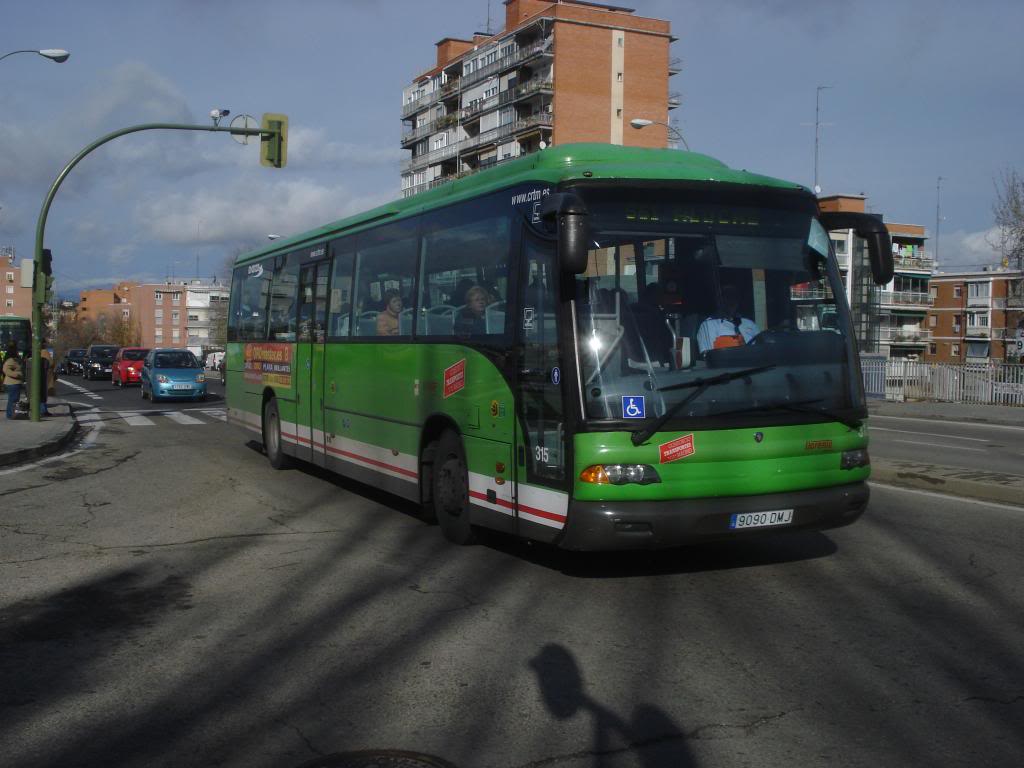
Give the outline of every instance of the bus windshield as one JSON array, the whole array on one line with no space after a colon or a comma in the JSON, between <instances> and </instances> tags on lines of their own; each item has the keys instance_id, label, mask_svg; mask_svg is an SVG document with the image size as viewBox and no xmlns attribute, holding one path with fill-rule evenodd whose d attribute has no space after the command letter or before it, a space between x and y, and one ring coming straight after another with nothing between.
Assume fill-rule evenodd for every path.
<instances>
[{"instance_id":1,"label":"bus windshield","mask_svg":"<svg viewBox=\"0 0 1024 768\"><path fill-rule=\"evenodd\" d=\"M864 405L851 377L850 323L840 275L830 252L828 234L814 216L813 202L804 197L761 195L755 204L722 196L691 203L686 192L585 190L590 217L591 246L587 271L576 277L575 327L583 404L587 420L625 422L642 432L643 422L662 417L667 428L710 425L731 426L741 423L796 423L828 417L853 424Z\"/></svg>"}]
</instances>

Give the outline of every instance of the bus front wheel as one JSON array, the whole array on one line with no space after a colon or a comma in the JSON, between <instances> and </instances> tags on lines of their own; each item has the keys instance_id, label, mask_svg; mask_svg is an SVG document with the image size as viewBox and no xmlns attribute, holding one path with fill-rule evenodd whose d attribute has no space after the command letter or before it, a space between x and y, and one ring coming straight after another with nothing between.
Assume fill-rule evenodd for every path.
<instances>
[{"instance_id":1,"label":"bus front wheel","mask_svg":"<svg viewBox=\"0 0 1024 768\"><path fill-rule=\"evenodd\" d=\"M475 537L469 519L468 477L466 461L461 439L455 432L445 431L439 440L433 472L433 502L439 525L445 538L454 543L462 545L472 543Z\"/></svg>"},{"instance_id":2,"label":"bus front wheel","mask_svg":"<svg viewBox=\"0 0 1024 768\"><path fill-rule=\"evenodd\" d=\"M264 449L272 467L276 469L284 469L290 466L290 457L283 451L281 435L280 419L276 399L270 398L264 406L262 425Z\"/></svg>"}]
</instances>

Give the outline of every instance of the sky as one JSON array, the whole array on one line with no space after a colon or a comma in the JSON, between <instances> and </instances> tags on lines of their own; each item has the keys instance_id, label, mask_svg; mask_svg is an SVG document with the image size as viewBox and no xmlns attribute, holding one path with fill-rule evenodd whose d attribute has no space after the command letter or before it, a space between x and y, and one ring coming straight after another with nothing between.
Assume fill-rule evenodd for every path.
<instances>
[{"instance_id":1,"label":"sky","mask_svg":"<svg viewBox=\"0 0 1024 768\"><path fill-rule=\"evenodd\" d=\"M408 0L247 0L163 0L156 2L101 0L1 0L0 55L20 49L65 48L72 54L62 65L29 53L0 60L0 246L13 246L18 258L31 256L39 211L52 182L77 153L106 133L147 122L209 124L211 108L230 109L231 115L282 112L289 116L288 166L282 170L260 167L256 142L243 147L227 134L148 132L118 138L91 153L67 175L48 214L45 243L53 252L58 292L64 297L126 279L153 281L227 275L227 265L237 253L266 243L268 234L290 235L386 202L400 195L401 90L435 62L435 42L445 37L467 37L505 20L502 0L449 0L437 4ZM933 254L938 210L940 270L997 263L991 234L996 184L1009 168L1024 173L1023 4L1020 0L846 2L794 0L636 0L637 14L670 20L683 70L669 84L683 101L670 117L691 148L736 167L813 185L816 89L822 85L818 174L822 194L866 194L868 209L890 221L925 225Z\"/></svg>"}]
</instances>

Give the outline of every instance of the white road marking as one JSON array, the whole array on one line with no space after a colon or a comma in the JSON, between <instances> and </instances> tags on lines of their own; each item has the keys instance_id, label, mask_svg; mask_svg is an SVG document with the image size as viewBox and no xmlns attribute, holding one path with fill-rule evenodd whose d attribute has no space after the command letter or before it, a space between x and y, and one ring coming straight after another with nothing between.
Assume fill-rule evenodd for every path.
<instances>
[{"instance_id":1,"label":"white road marking","mask_svg":"<svg viewBox=\"0 0 1024 768\"><path fill-rule=\"evenodd\" d=\"M194 418L183 413L175 411L169 411L162 414L177 423L185 425L203 424L207 423L199 419Z\"/></svg>"},{"instance_id":2,"label":"white road marking","mask_svg":"<svg viewBox=\"0 0 1024 768\"><path fill-rule=\"evenodd\" d=\"M894 440L893 442L910 444L920 446L928 446L951 449L958 451L982 452L986 452L986 449L972 448L956 445L931 443L922 441L906 440Z\"/></svg>"},{"instance_id":3,"label":"white road marking","mask_svg":"<svg viewBox=\"0 0 1024 768\"><path fill-rule=\"evenodd\" d=\"M872 427L869 431L894 432L904 434L915 434L948 438L959 441L988 442L992 442L988 439L974 438L963 437L949 434L927 432L922 432L911 430L901 430L876 427Z\"/></svg>"},{"instance_id":4,"label":"white road marking","mask_svg":"<svg viewBox=\"0 0 1024 768\"><path fill-rule=\"evenodd\" d=\"M155 422L137 412L117 412L117 415L126 421L130 426L155 426Z\"/></svg>"},{"instance_id":5,"label":"white road marking","mask_svg":"<svg viewBox=\"0 0 1024 768\"><path fill-rule=\"evenodd\" d=\"M96 400L103 400L102 396L99 395L86 388L59 377L58 382L67 386L81 394L82 394L91 399Z\"/></svg>"},{"instance_id":6,"label":"white road marking","mask_svg":"<svg viewBox=\"0 0 1024 768\"><path fill-rule=\"evenodd\" d=\"M869 485L876 487L898 492L921 495L952 501L959 503L967 503L986 506L1008 511L1020 512L1023 507L1003 504L949 494L944 494L931 491L907 488L895 485L873 481L869 481Z\"/></svg>"},{"instance_id":7,"label":"white road marking","mask_svg":"<svg viewBox=\"0 0 1024 768\"><path fill-rule=\"evenodd\" d=\"M869 416L869 420L882 419L909 421L921 421L926 422L934 426L936 424L947 424L979 428L1000 429L1016 431L1024 431L1024 426L1016 426L996 424L984 422L966 422L932 418L886 416L874 414Z\"/></svg>"}]
</instances>

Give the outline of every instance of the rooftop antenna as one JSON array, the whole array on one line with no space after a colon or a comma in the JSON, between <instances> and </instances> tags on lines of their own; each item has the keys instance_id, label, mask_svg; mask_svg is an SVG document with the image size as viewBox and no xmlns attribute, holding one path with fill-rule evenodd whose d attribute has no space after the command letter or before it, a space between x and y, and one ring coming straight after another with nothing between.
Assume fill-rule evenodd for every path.
<instances>
[{"instance_id":1,"label":"rooftop antenna","mask_svg":"<svg viewBox=\"0 0 1024 768\"><path fill-rule=\"evenodd\" d=\"M487 17L486 26L485 30L487 35L490 36L493 34L491 27L491 4L490 0L488 0L487 7Z\"/></svg>"},{"instance_id":2,"label":"rooftop antenna","mask_svg":"<svg viewBox=\"0 0 1024 768\"><path fill-rule=\"evenodd\" d=\"M939 259L939 240L941 216L940 211L941 187L941 182L945 179L941 175L937 177L936 192L936 216L935 243L934 266L937 270Z\"/></svg>"}]
</instances>

